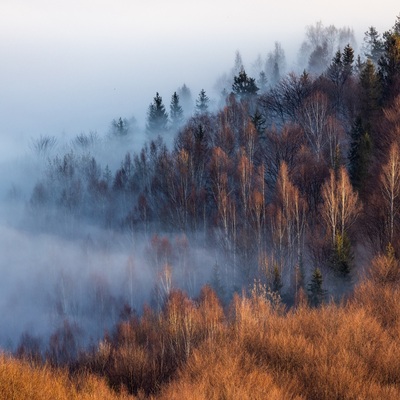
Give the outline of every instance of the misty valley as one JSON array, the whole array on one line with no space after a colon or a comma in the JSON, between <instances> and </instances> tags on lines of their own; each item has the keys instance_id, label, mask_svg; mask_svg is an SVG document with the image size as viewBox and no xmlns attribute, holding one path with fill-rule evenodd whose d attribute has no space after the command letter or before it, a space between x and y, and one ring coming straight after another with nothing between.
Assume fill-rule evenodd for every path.
<instances>
[{"instance_id":1,"label":"misty valley","mask_svg":"<svg viewBox=\"0 0 400 400\"><path fill-rule=\"evenodd\" d=\"M115 117L106 133L83 132L73 137L43 135L32 137L25 155L4 165L3 194L0 218L1 263L0 296L0 398L60 398L265 399L400 398L400 15L384 34L370 26L358 51L352 29L317 24L307 27L297 71L287 71L284 48L277 41L273 50L247 68L238 51L232 68L216 80L216 97L202 89L196 96L185 83L167 98L156 92L148 108L144 130L134 118Z\"/></svg>"}]
</instances>

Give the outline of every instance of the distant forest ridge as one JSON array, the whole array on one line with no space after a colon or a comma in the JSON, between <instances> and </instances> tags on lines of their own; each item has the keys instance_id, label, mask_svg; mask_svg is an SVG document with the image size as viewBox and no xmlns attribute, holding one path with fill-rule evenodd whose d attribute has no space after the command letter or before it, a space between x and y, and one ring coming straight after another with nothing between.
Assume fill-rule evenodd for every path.
<instances>
[{"instance_id":1,"label":"distant forest ridge","mask_svg":"<svg viewBox=\"0 0 400 400\"><path fill-rule=\"evenodd\" d=\"M208 109L209 99L204 90L200 92L191 116L185 117L180 98L189 98L186 85L172 95L169 114L158 92L148 109L147 126L148 141L138 153L128 151L115 172L93 155L102 140L96 133L82 134L74 139L70 150L49 159L44 177L35 185L29 205L40 219L44 212L50 230L62 212L63 218L93 223L102 228L133 232L146 236L155 260L151 262L156 276L168 265L180 286L194 295L200 266L191 269L188 256L193 245L216 253L210 279L222 298L227 299L257 278L281 294L290 305L299 288L307 289L314 276L321 274L327 294L340 298L358 279L365 262L390 247L397 253L399 243L400 203L398 180L400 176L399 151L400 60L399 33L400 25L398 17L393 28L381 35L372 27L366 32L362 55L356 56L350 43L338 48L331 59L332 44L351 37L351 30L326 28L319 24L309 28L304 50L309 52L308 67L300 74L276 75L276 82L263 69L258 79L250 77L241 64L240 53L236 58L230 89L221 108L214 112ZM129 147L131 132L128 120L120 118L113 122L108 141L109 150L115 142ZM47 155L56 143L54 138L42 137L33 144L38 154ZM278 44L268 63L277 74L282 56ZM187 244L175 244L174 235Z\"/></svg>"}]
</instances>

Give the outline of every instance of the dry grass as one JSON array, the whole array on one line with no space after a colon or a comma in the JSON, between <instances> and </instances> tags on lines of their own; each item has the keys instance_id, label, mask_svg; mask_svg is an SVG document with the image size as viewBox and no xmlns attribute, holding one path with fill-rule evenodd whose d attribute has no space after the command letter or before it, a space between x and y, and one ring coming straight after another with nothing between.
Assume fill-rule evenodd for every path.
<instances>
[{"instance_id":1,"label":"dry grass","mask_svg":"<svg viewBox=\"0 0 400 400\"><path fill-rule=\"evenodd\" d=\"M224 326L224 316L222 308L215 294L209 287L205 287L201 292L199 299L196 303L180 291L173 291L166 300L163 310L159 314L147 308L140 319L134 318L119 325L114 335L106 341L101 343L97 351L83 358L81 364L85 370L89 370L106 377L110 385L115 388L126 387L130 393L137 394L142 391L147 395L156 393L163 385L174 377L178 368L184 365L191 355L194 349L198 348L206 340L216 340L223 334Z\"/></svg>"},{"instance_id":2,"label":"dry grass","mask_svg":"<svg viewBox=\"0 0 400 400\"><path fill-rule=\"evenodd\" d=\"M104 380L89 374L82 374L73 378L65 371L59 369L57 370L46 365L40 366L32 366L29 362L14 359L5 355L0 355L0 398L4 400L18 400L22 399L39 400L79 400L121 400L134 399L126 394L116 394L109 388Z\"/></svg>"},{"instance_id":3,"label":"dry grass","mask_svg":"<svg viewBox=\"0 0 400 400\"><path fill-rule=\"evenodd\" d=\"M272 374L266 368L258 368L256 359L248 353L242 351L238 348L233 348L228 344L221 343L217 345L214 343L205 345L194 351L193 355L174 383L161 392L159 398L175 400L186 399L201 400L234 399L262 399L281 400L293 398L289 391L280 388L274 381Z\"/></svg>"},{"instance_id":4,"label":"dry grass","mask_svg":"<svg viewBox=\"0 0 400 400\"><path fill-rule=\"evenodd\" d=\"M399 341L400 327L400 292L391 272L389 280L383 281L381 272L371 271L371 276L379 276L379 284L370 278L357 288L353 299L346 304L330 304L317 309L303 305L286 313L261 297L244 298L236 297L231 307L229 326L225 332L223 341L210 343L195 351L176 379L161 393L160 398L179 398L180 393L184 393L186 399L232 399L241 398L261 399L265 398L306 399L400 399L400 345ZM382 260L372 266L382 271Z\"/></svg>"},{"instance_id":5,"label":"dry grass","mask_svg":"<svg viewBox=\"0 0 400 400\"><path fill-rule=\"evenodd\" d=\"M318 308L310 308L303 300L297 307L287 311L274 299L262 293L253 293L252 297L236 296L225 314L214 293L209 287L205 287L197 301L193 301L180 292L171 293L162 311L157 312L147 309L142 316L120 324L114 335L104 340L94 352L82 358L78 371L90 371L78 373L73 378L65 372L44 366L33 368L27 363L3 356L0 360L0 398L61 399L100 399L126 398L124 394L118 395L111 391L102 379L106 378L108 385L117 390L123 388L140 398L165 399L326 399L400 399L400 275L396 269L398 264L381 257L375 261L369 274L355 290L353 297L344 304L328 304Z\"/></svg>"}]
</instances>

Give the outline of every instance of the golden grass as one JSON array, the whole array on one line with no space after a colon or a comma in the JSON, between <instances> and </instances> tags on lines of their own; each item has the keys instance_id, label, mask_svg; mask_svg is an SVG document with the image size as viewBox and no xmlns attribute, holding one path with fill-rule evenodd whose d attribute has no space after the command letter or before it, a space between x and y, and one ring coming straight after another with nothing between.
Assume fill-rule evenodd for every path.
<instances>
[{"instance_id":1,"label":"golden grass","mask_svg":"<svg viewBox=\"0 0 400 400\"><path fill-rule=\"evenodd\" d=\"M248 353L232 347L226 344L221 343L216 350L215 345L206 344L195 351L175 382L161 392L159 398L175 400L185 399L200 400L235 399L261 399L282 400L292 398L288 390L281 389L274 381L273 377L267 369L258 368L255 358Z\"/></svg>"},{"instance_id":2,"label":"golden grass","mask_svg":"<svg viewBox=\"0 0 400 400\"><path fill-rule=\"evenodd\" d=\"M279 398L292 399L299 398L320 400L327 399L400 399L400 326L398 322L400 314L400 292L393 282L378 285L370 280L357 287L353 300L344 305L329 304L317 309L304 306L284 313L260 297L235 299L232 306L231 319L221 342L211 342L195 351L187 364L183 366L177 378L161 393L160 398L178 399L181 392L188 399L230 399L243 398L248 399Z\"/></svg>"},{"instance_id":3,"label":"golden grass","mask_svg":"<svg viewBox=\"0 0 400 400\"><path fill-rule=\"evenodd\" d=\"M115 400L122 400L133 399L133 397L123 393L119 394L112 392L103 379L89 374L84 374L71 378L67 372L59 369L57 370L46 365L38 366L33 366L26 361L17 360L5 355L0 355L0 398L3 400L19 400L23 399L36 400Z\"/></svg>"},{"instance_id":4,"label":"golden grass","mask_svg":"<svg viewBox=\"0 0 400 400\"><path fill-rule=\"evenodd\" d=\"M0 357L0 399L107 399L128 398L125 394L117 394L109 389L105 382L115 390L125 389L139 398L200 400L205 399L300 399L314 400L349 399L400 399L400 275L395 269L397 264L384 265L391 260L380 259L373 263L371 272L355 290L351 299L342 304L327 304L319 308L310 308L303 299L296 308L286 310L265 294L255 292L251 297L235 296L229 309L225 314L215 294L209 287L205 287L197 301L191 300L181 292L172 292L162 311L157 312L147 309L142 316L120 324L114 335L103 341L93 353L87 354L80 361L78 372L72 377L64 371L44 366L31 367L29 363L4 356Z\"/></svg>"}]
</instances>

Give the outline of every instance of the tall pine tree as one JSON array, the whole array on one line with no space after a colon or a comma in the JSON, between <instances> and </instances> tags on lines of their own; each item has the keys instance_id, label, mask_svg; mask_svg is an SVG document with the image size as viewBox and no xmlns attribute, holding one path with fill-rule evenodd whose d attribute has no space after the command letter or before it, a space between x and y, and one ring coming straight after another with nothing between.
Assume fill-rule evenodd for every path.
<instances>
[{"instance_id":1,"label":"tall pine tree","mask_svg":"<svg viewBox=\"0 0 400 400\"><path fill-rule=\"evenodd\" d=\"M155 98L154 96L153 102L149 106L147 118L147 124L146 128L147 132L153 135L157 135L165 133L167 130L168 119L168 115L165 109L162 98L157 91Z\"/></svg>"},{"instance_id":2,"label":"tall pine tree","mask_svg":"<svg viewBox=\"0 0 400 400\"><path fill-rule=\"evenodd\" d=\"M170 117L171 125L172 129L178 129L182 124L184 119L183 118L183 110L180 104L179 94L178 96L177 92L174 92L171 99L170 108Z\"/></svg>"},{"instance_id":3,"label":"tall pine tree","mask_svg":"<svg viewBox=\"0 0 400 400\"><path fill-rule=\"evenodd\" d=\"M199 114L205 114L208 112L209 102L210 101L204 89L201 89L201 90L198 97L196 101L196 113Z\"/></svg>"},{"instance_id":4,"label":"tall pine tree","mask_svg":"<svg viewBox=\"0 0 400 400\"><path fill-rule=\"evenodd\" d=\"M311 281L308 286L308 292L310 304L314 307L318 307L321 303L322 304L326 296L326 290L323 289L323 279L322 274L319 268L315 268L312 275Z\"/></svg>"},{"instance_id":5,"label":"tall pine tree","mask_svg":"<svg viewBox=\"0 0 400 400\"><path fill-rule=\"evenodd\" d=\"M395 25L394 29L384 33L384 50L382 55L378 62L379 68L379 75L381 82L383 91L382 92L382 98L385 105L392 100L400 92L400 33L398 33Z\"/></svg>"},{"instance_id":6,"label":"tall pine tree","mask_svg":"<svg viewBox=\"0 0 400 400\"><path fill-rule=\"evenodd\" d=\"M247 99L251 97L256 95L259 89L256 84L254 78L249 77L246 73L244 69L242 69L237 76L234 77L234 82L232 86L233 93L241 99Z\"/></svg>"},{"instance_id":7,"label":"tall pine tree","mask_svg":"<svg viewBox=\"0 0 400 400\"><path fill-rule=\"evenodd\" d=\"M372 26L365 32L363 48L365 57L368 59L376 66L378 65L378 62L383 53L384 48L382 39L381 39L379 34L375 27Z\"/></svg>"},{"instance_id":8,"label":"tall pine tree","mask_svg":"<svg viewBox=\"0 0 400 400\"><path fill-rule=\"evenodd\" d=\"M347 44L344 49L343 52L342 58L343 64L343 68L342 77L343 83L347 81L348 78L352 76L354 67L354 51L350 44Z\"/></svg>"},{"instance_id":9,"label":"tall pine tree","mask_svg":"<svg viewBox=\"0 0 400 400\"><path fill-rule=\"evenodd\" d=\"M361 117L357 117L354 123L351 132L351 138L349 154L349 159L350 163L349 168L349 173L351 182L355 189L362 193L365 189L365 185L367 181L369 166L370 166L371 152L371 139L368 133L364 130Z\"/></svg>"},{"instance_id":10,"label":"tall pine tree","mask_svg":"<svg viewBox=\"0 0 400 400\"><path fill-rule=\"evenodd\" d=\"M369 130L372 121L374 117L380 108L381 88L381 84L374 65L372 61L368 59L364 65L361 71L359 79L360 85L360 116L366 129Z\"/></svg>"}]
</instances>

